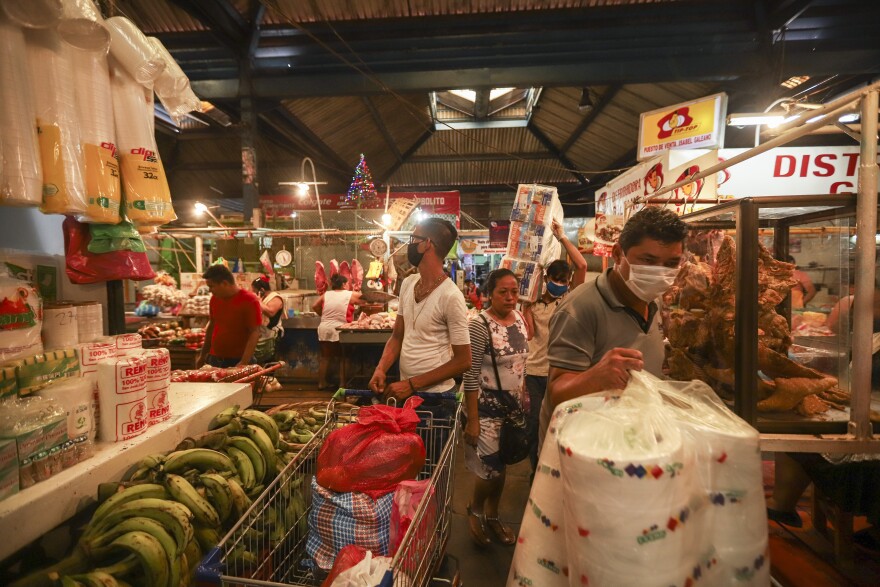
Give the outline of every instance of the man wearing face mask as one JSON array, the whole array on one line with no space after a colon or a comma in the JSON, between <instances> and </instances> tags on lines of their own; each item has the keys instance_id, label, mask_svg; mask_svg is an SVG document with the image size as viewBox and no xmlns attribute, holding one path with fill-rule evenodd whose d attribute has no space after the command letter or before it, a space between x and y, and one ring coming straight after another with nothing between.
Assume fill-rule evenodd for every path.
<instances>
[{"instance_id":1,"label":"man wearing face mask","mask_svg":"<svg viewBox=\"0 0 880 587\"><path fill-rule=\"evenodd\" d=\"M531 448L529 454L533 475L536 468L539 448L538 443L538 434L541 409L547 386L549 369L548 352L550 318L571 290L583 283L586 279L587 265L586 261L575 245L568 240L560 224L554 220L552 227L553 233L565 249L574 269L565 260L556 260L548 264L544 271L544 293L535 303L522 304L523 316L533 336L529 343L529 352L526 368L525 384L529 397L528 429Z\"/></svg>"},{"instance_id":2,"label":"man wearing face mask","mask_svg":"<svg viewBox=\"0 0 880 587\"><path fill-rule=\"evenodd\" d=\"M544 435L555 406L565 401L591 393L624 388L629 380L629 371L644 369L660 377L664 356L663 335L660 329L657 300L673 283L683 258L688 228L673 211L657 207L648 207L634 214L625 225L612 251L615 265L593 283L585 285L568 297L551 317L550 330L548 391L543 402L540 419L539 443L543 442Z\"/></svg>"},{"instance_id":3,"label":"man wearing face mask","mask_svg":"<svg viewBox=\"0 0 880 587\"><path fill-rule=\"evenodd\" d=\"M450 222L437 218L430 218L421 222L412 233L407 250L407 259L419 272L404 279L400 289L399 310L391 337L386 344L381 358L369 383L370 388L376 393L382 393L385 398L394 397L400 404L416 391L431 393L455 391L454 377L461 375L470 368L471 356L466 307L462 293L443 271L443 262L457 239L457 231ZM449 417L454 413L455 401L431 401L429 396L420 409L431 411L438 417ZM386 384L386 372L399 357L400 381Z\"/></svg>"}]
</instances>

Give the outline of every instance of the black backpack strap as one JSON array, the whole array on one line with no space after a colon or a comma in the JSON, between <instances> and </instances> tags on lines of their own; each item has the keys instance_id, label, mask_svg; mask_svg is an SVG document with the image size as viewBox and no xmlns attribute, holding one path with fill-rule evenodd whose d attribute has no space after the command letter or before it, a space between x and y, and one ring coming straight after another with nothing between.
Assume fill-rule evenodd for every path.
<instances>
[{"instance_id":1,"label":"black backpack strap","mask_svg":"<svg viewBox=\"0 0 880 587\"><path fill-rule=\"evenodd\" d=\"M493 369L495 374L497 386L497 390L500 391L503 389L501 384L499 372L497 366L496 356L495 353L492 336L491 329L485 316L481 312L480 317L486 326L488 337L488 341L487 343L492 362Z\"/></svg>"}]
</instances>

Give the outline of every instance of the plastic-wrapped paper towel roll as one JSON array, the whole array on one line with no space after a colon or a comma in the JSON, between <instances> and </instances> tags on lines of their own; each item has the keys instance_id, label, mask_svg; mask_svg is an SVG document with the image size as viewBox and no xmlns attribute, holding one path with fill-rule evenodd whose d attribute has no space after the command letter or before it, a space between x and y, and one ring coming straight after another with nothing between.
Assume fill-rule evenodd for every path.
<instances>
[{"instance_id":1,"label":"plastic-wrapped paper towel roll","mask_svg":"<svg viewBox=\"0 0 880 587\"><path fill-rule=\"evenodd\" d=\"M134 333L129 333L107 337L115 343L117 351L117 357L123 357L128 351L142 348L142 338L140 334Z\"/></svg>"},{"instance_id":2,"label":"plastic-wrapped paper towel roll","mask_svg":"<svg viewBox=\"0 0 880 587\"><path fill-rule=\"evenodd\" d=\"M74 438L91 433L93 425L92 420L92 386L89 380L81 378L66 378L53 383L38 392L39 396L56 402L65 408L67 415L68 438Z\"/></svg>"},{"instance_id":3,"label":"plastic-wrapped paper towel roll","mask_svg":"<svg viewBox=\"0 0 880 587\"><path fill-rule=\"evenodd\" d=\"M57 24L62 14L62 5L61 0L0 0L0 6L5 14L16 24L23 27L37 29L53 27Z\"/></svg>"},{"instance_id":4,"label":"plastic-wrapped paper towel roll","mask_svg":"<svg viewBox=\"0 0 880 587\"><path fill-rule=\"evenodd\" d=\"M121 191L119 177L119 167L116 157L115 131L109 71L106 54L86 51L73 51L72 56L78 119L80 127L84 165L87 210L80 220L87 222L117 224L120 220Z\"/></svg>"},{"instance_id":5,"label":"plastic-wrapped paper towel roll","mask_svg":"<svg viewBox=\"0 0 880 587\"><path fill-rule=\"evenodd\" d=\"M148 426L148 413L146 403L146 359L136 356L128 356L120 358L101 361L98 366L99 409L100 416L99 434L102 441L121 441L136 437L145 432Z\"/></svg>"},{"instance_id":6,"label":"plastic-wrapped paper towel roll","mask_svg":"<svg viewBox=\"0 0 880 587\"><path fill-rule=\"evenodd\" d=\"M43 349L42 340L40 335L42 326L42 302L35 288L27 282L0 275L0 320L5 325L0 331L0 363L41 353Z\"/></svg>"},{"instance_id":7,"label":"plastic-wrapped paper towel roll","mask_svg":"<svg viewBox=\"0 0 880 587\"><path fill-rule=\"evenodd\" d=\"M507 587L519 587L523 585L554 587L564 587L568 585L569 568L565 540L565 520L560 467L560 453L556 443L556 432L560 424L570 415L584 409L599 409L605 402L604 397L589 396L561 403L555 410L542 448L519 533L515 552L509 571Z\"/></svg>"},{"instance_id":8,"label":"plastic-wrapped paper towel roll","mask_svg":"<svg viewBox=\"0 0 880 587\"><path fill-rule=\"evenodd\" d=\"M178 96L188 88L190 83L188 78L179 65L160 40L154 37L149 37L149 40L158 52L165 63L165 68L154 83L154 87L156 94L163 98Z\"/></svg>"},{"instance_id":9,"label":"plastic-wrapped paper towel roll","mask_svg":"<svg viewBox=\"0 0 880 587\"><path fill-rule=\"evenodd\" d=\"M74 347L79 343L78 335L77 308L72 304L57 303L59 304L45 304L42 332L44 350L53 350Z\"/></svg>"},{"instance_id":10,"label":"plastic-wrapped paper towel roll","mask_svg":"<svg viewBox=\"0 0 880 587\"><path fill-rule=\"evenodd\" d=\"M27 63L27 54L24 34L21 28L0 17L0 130L0 205L39 206L42 200L42 178L34 106Z\"/></svg>"},{"instance_id":11,"label":"plastic-wrapped paper towel roll","mask_svg":"<svg viewBox=\"0 0 880 587\"><path fill-rule=\"evenodd\" d=\"M76 303L77 311L78 337L81 343L91 342L103 336L103 309L99 302Z\"/></svg>"},{"instance_id":12,"label":"plastic-wrapped paper towel roll","mask_svg":"<svg viewBox=\"0 0 880 587\"><path fill-rule=\"evenodd\" d=\"M125 213L135 225L163 225L176 219L171 200L170 191L151 127L152 114L147 112L143 87L121 68L114 64L112 71L112 91L117 140L125 199Z\"/></svg>"},{"instance_id":13,"label":"plastic-wrapped paper towel roll","mask_svg":"<svg viewBox=\"0 0 880 587\"><path fill-rule=\"evenodd\" d=\"M98 363L104 360L116 358L116 348L115 341L105 342L96 341L78 344L76 348L80 363L80 376L89 382L92 393L92 404L93 427L90 438L94 440L99 426L100 418L99 402L100 402L97 380L97 371Z\"/></svg>"},{"instance_id":14,"label":"plastic-wrapped paper towel roll","mask_svg":"<svg viewBox=\"0 0 880 587\"><path fill-rule=\"evenodd\" d=\"M142 349L141 356L147 360L147 401L149 426L168 420L173 415L169 397L170 377L170 355L168 349L164 348Z\"/></svg>"},{"instance_id":15,"label":"plastic-wrapped paper towel roll","mask_svg":"<svg viewBox=\"0 0 880 587\"><path fill-rule=\"evenodd\" d=\"M127 18L119 16L106 19L105 24L111 35L110 52L116 61L140 84L147 84L154 81L167 66L154 46L137 26Z\"/></svg>"},{"instance_id":16,"label":"plastic-wrapped paper towel roll","mask_svg":"<svg viewBox=\"0 0 880 587\"><path fill-rule=\"evenodd\" d=\"M71 54L72 49L62 41L55 29L27 30L26 36L29 70L32 83L42 169L42 199L41 212L49 213L69 214L79 216L87 210L82 161L82 151L76 101Z\"/></svg>"},{"instance_id":17,"label":"plastic-wrapped paper towel roll","mask_svg":"<svg viewBox=\"0 0 880 587\"><path fill-rule=\"evenodd\" d=\"M63 40L78 49L91 52L107 53L110 43L110 34L105 25L99 11L92 0L62 0L62 19L58 24L57 29Z\"/></svg>"}]
</instances>

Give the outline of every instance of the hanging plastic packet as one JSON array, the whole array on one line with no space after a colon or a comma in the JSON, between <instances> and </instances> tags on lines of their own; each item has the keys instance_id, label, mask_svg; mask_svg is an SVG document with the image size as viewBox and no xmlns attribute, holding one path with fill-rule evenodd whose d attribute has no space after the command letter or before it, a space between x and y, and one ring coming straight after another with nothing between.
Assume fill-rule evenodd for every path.
<instances>
[{"instance_id":1,"label":"hanging plastic packet","mask_svg":"<svg viewBox=\"0 0 880 587\"><path fill-rule=\"evenodd\" d=\"M123 188L125 197L124 214L137 226L152 226L163 225L176 219L171 200L170 190L151 127L145 104L145 93L143 87L123 69L114 64L112 71L112 93Z\"/></svg>"},{"instance_id":2,"label":"hanging plastic packet","mask_svg":"<svg viewBox=\"0 0 880 587\"><path fill-rule=\"evenodd\" d=\"M146 252L146 247L139 233L132 223L125 221L115 224L90 224L89 228L91 239L87 247L89 252L98 254L113 251L127 250L142 253Z\"/></svg>"}]
</instances>

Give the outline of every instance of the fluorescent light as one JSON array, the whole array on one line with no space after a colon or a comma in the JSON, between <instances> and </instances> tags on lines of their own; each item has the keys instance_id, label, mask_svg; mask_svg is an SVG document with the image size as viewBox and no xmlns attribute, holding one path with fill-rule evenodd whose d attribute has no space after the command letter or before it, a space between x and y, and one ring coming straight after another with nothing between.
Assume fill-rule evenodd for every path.
<instances>
[{"instance_id":1,"label":"fluorescent light","mask_svg":"<svg viewBox=\"0 0 880 587\"><path fill-rule=\"evenodd\" d=\"M204 213L208 210L207 206L200 202L196 202L194 206L195 213L200 215Z\"/></svg>"},{"instance_id":2,"label":"fluorescent light","mask_svg":"<svg viewBox=\"0 0 880 587\"><path fill-rule=\"evenodd\" d=\"M860 115L857 113L849 113L842 116L838 119L840 123L852 123L856 122L860 119Z\"/></svg>"},{"instance_id":3,"label":"fluorescent light","mask_svg":"<svg viewBox=\"0 0 880 587\"><path fill-rule=\"evenodd\" d=\"M733 126L779 125L786 121L786 113L738 113L728 115L727 124Z\"/></svg>"},{"instance_id":4,"label":"fluorescent light","mask_svg":"<svg viewBox=\"0 0 880 587\"><path fill-rule=\"evenodd\" d=\"M382 215L381 220L383 225L387 226L391 223L392 217L389 213L388 214L387 212Z\"/></svg>"}]
</instances>

